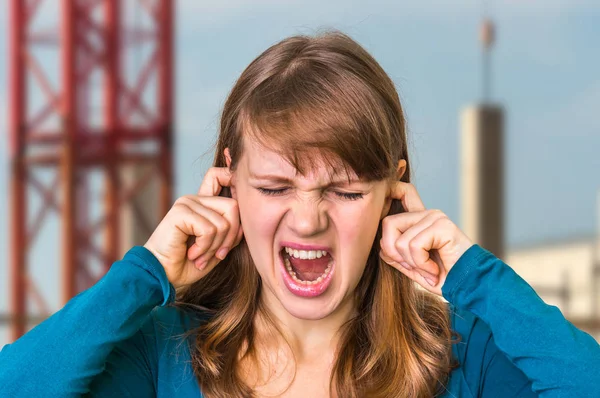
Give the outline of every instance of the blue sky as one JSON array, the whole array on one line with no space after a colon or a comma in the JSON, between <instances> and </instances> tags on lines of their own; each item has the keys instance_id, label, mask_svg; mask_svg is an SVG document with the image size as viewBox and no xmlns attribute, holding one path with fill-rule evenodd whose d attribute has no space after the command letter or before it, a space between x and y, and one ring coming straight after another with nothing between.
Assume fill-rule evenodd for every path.
<instances>
[{"instance_id":1,"label":"blue sky","mask_svg":"<svg viewBox=\"0 0 600 398\"><path fill-rule=\"evenodd\" d=\"M176 195L194 193L211 161L210 145L214 142L221 107L230 87L248 63L267 47L285 37L297 33L313 33L322 28L337 28L351 35L371 52L395 82L407 114L415 183L427 207L440 208L459 224L458 133L461 107L479 100L481 55L478 34L482 7L480 1L457 0L359 1L337 0L324 1L228 0L178 0L176 51ZM511 247L542 241L592 235L597 227L596 201L600 184L600 119L597 114L600 107L600 3L594 1L560 0L532 1L505 0L489 2L488 8L497 23L498 38L493 53L493 98L506 107L507 192L505 198L507 217L506 240ZM0 306L0 313L6 309L8 297L8 194L8 164L6 122L7 86L7 42L6 38L0 42L0 216L0 254ZM38 278L46 281L41 287L53 309L58 307L57 276L59 253L55 234L44 232L32 260L39 271ZM0 11L0 31L7 33L6 13ZM7 0L0 0L0 9L7 10ZM3 341L3 332L0 328L0 346Z\"/></svg>"}]
</instances>

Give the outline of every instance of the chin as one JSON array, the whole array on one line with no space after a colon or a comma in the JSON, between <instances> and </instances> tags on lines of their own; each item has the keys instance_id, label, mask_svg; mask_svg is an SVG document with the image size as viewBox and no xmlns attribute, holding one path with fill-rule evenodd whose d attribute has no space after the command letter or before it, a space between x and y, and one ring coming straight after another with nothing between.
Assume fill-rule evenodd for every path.
<instances>
[{"instance_id":1,"label":"chin","mask_svg":"<svg viewBox=\"0 0 600 398\"><path fill-rule=\"evenodd\" d=\"M337 303L320 300L305 299L294 297L278 297L279 300L282 306L288 313L296 318L306 320L320 320L326 318L336 311L338 307Z\"/></svg>"}]
</instances>

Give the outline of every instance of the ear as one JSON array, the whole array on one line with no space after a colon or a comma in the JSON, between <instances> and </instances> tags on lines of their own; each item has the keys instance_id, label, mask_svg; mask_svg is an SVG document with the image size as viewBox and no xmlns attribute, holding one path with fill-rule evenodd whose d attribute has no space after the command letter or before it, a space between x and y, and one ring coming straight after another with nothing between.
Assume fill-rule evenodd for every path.
<instances>
[{"instance_id":1,"label":"ear","mask_svg":"<svg viewBox=\"0 0 600 398\"><path fill-rule=\"evenodd\" d=\"M224 154L226 161L227 167L230 168L231 164L231 158L229 148L225 148L224 150Z\"/></svg>"},{"instance_id":2,"label":"ear","mask_svg":"<svg viewBox=\"0 0 600 398\"><path fill-rule=\"evenodd\" d=\"M398 163L397 172L397 178L398 182L402 178L406 171L407 165L407 163L405 159L401 159Z\"/></svg>"},{"instance_id":3,"label":"ear","mask_svg":"<svg viewBox=\"0 0 600 398\"><path fill-rule=\"evenodd\" d=\"M233 199L237 199L237 195L235 185L235 176L233 176L231 182L229 189L230 189L231 196ZM231 165L231 158L229 148L225 148L224 150L224 154L226 162L227 168L229 169Z\"/></svg>"}]
</instances>

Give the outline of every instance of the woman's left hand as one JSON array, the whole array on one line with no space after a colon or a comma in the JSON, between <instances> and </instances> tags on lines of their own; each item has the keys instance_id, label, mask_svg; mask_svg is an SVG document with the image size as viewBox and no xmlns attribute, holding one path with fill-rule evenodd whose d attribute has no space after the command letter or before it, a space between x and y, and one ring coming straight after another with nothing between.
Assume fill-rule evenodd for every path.
<instances>
[{"instance_id":1,"label":"woman's left hand","mask_svg":"<svg viewBox=\"0 0 600 398\"><path fill-rule=\"evenodd\" d=\"M442 296L441 289L447 274L464 252L474 244L441 210L426 210L413 184L397 181L391 188L390 194L392 198L400 200L406 212L387 216L382 221L382 233L380 257L386 262L416 282L428 291Z\"/></svg>"}]
</instances>

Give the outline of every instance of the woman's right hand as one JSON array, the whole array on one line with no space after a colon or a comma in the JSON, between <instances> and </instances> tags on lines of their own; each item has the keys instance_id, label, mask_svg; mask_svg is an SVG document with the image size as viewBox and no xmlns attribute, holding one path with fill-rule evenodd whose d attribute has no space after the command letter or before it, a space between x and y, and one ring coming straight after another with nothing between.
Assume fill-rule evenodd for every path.
<instances>
[{"instance_id":1,"label":"woman's right hand","mask_svg":"<svg viewBox=\"0 0 600 398\"><path fill-rule=\"evenodd\" d=\"M239 244L244 233L241 226L237 201L231 198L218 196L223 186L229 187L231 182L231 174L228 168L222 168L212 167L206 174L197 195L188 195L178 198L172 207L154 231L144 247L154 254L164 268L170 282L176 288L194 283L207 274L217 263L223 259L231 249Z\"/></svg>"}]
</instances>

